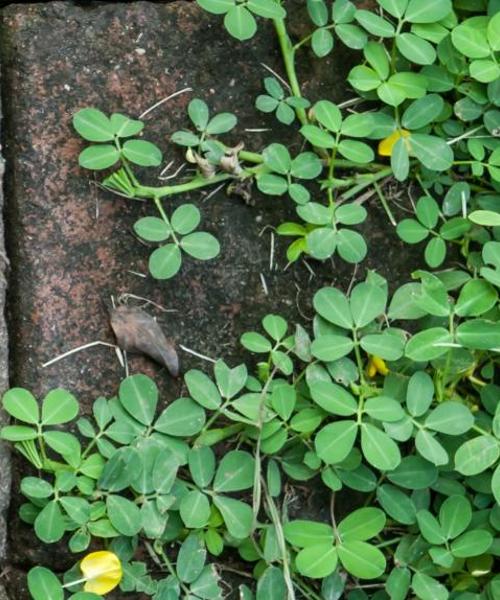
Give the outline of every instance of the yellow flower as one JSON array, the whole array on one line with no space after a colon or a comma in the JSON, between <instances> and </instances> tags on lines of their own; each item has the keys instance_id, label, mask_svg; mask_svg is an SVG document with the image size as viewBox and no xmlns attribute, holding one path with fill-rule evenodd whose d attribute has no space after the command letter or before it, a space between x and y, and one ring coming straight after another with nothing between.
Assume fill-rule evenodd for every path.
<instances>
[{"instance_id":1,"label":"yellow flower","mask_svg":"<svg viewBox=\"0 0 500 600\"><path fill-rule=\"evenodd\" d=\"M378 373L384 376L388 374L389 370L384 360L379 357L372 355L369 359L366 371L369 378L374 378Z\"/></svg>"},{"instance_id":2,"label":"yellow flower","mask_svg":"<svg viewBox=\"0 0 500 600\"><path fill-rule=\"evenodd\" d=\"M106 551L98 551L89 554L81 561L80 568L84 576L85 583L84 586L84 591L100 595L106 594L115 588L120 582L122 578L122 568L121 563L117 555L112 552Z\"/></svg>"},{"instance_id":3,"label":"yellow flower","mask_svg":"<svg viewBox=\"0 0 500 600\"><path fill-rule=\"evenodd\" d=\"M380 141L378 148L378 154L381 156L391 156L393 148L396 143L400 138L410 136L410 131L403 129L398 129L384 139Z\"/></svg>"}]
</instances>

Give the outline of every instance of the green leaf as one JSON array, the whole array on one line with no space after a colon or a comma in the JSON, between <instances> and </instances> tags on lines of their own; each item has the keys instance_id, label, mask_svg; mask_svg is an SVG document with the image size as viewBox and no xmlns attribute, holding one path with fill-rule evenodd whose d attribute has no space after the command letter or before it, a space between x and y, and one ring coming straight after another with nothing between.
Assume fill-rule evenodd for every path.
<instances>
[{"instance_id":1,"label":"green leaf","mask_svg":"<svg viewBox=\"0 0 500 600\"><path fill-rule=\"evenodd\" d=\"M224 17L224 24L227 30L232 36L241 41L242 41L252 38L258 28L254 16L243 6L239 5L231 7Z\"/></svg>"},{"instance_id":2,"label":"green leaf","mask_svg":"<svg viewBox=\"0 0 500 600\"><path fill-rule=\"evenodd\" d=\"M431 43L412 33L401 33L396 38L396 45L400 53L408 60L420 65L432 65L436 59L436 52Z\"/></svg>"},{"instance_id":3,"label":"green leaf","mask_svg":"<svg viewBox=\"0 0 500 600\"><path fill-rule=\"evenodd\" d=\"M359 24L365 28L368 32L377 37L390 38L395 35L395 27L388 21L368 10L356 10L354 17Z\"/></svg>"},{"instance_id":4,"label":"green leaf","mask_svg":"<svg viewBox=\"0 0 500 600\"><path fill-rule=\"evenodd\" d=\"M500 449L498 441L493 436L481 435L465 442L457 451L455 455L455 468L462 474L468 476L476 475L486 470L497 461L500 455Z\"/></svg>"},{"instance_id":5,"label":"green leaf","mask_svg":"<svg viewBox=\"0 0 500 600\"><path fill-rule=\"evenodd\" d=\"M266 147L262 153L263 158L266 165L275 172L280 174L285 175L291 170L292 161L288 150L283 144L274 143Z\"/></svg>"},{"instance_id":6,"label":"green leaf","mask_svg":"<svg viewBox=\"0 0 500 600\"><path fill-rule=\"evenodd\" d=\"M420 223L429 229L433 229L437 225L440 213L438 203L431 197L426 195L421 197L417 202L415 212Z\"/></svg>"},{"instance_id":7,"label":"green leaf","mask_svg":"<svg viewBox=\"0 0 500 600\"><path fill-rule=\"evenodd\" d=\"M402 123L403 127L413 130L422 128L437 119L443 110L444 102L441 96L437 94L429 94L411 103L402 115Z\"/></svg>"},{"instance_id":8,"label":"green leaf","mask_svg":"<svg viewBox=\"0 0 500 600\"><path fill-rule=\"evenodd\" d=\"M327 56L330 53L334 46L334 38L328 29L320 28L315 30L312 36L311 41L311 46L315 55L320 58Z\"/></svg>"},{"instance_id":9,"label":"green leaf","mask_svg":"<svg viewBox=\"0 0 500 600\"><path fill-rule=\"evenodd\" d=\"M335 209L334 215L337 222L346 225L352 225L359 224L365 221L367 216L367 211L363 206L354 202L341 205Z\"/></svg>"},{"instance_id":10,"label":"green leaf","mask_svg":"<svg viewBox=\"0 0 500 600\"><path fill-rule=\"evenodd\" d=\"M500 76L500 68L498 64L492 60L475 60L471 62L469 69L471 77L482 83L487 83L496 81Z\"/></svg>"},{"instance_id":11,"label":"green leaf","mask_svg":"<svg viewBox=\"0 0 500 600\"><path fill-rule=\"evenodd\" d=\"M485 350L497 349L500 348L500 323L483 319L471 319L462 323L457 327L456 334L457 342L467 348Z\"/></svg>"},{"instance_id":12,"label":"green leaf","mask_svg":"<svg viewBox=\"0 0 500 600\"><path fill-rule=\"evenodd\" d=\"M206 550L203 541L202 536L196 533L191 533L183 542L179 551L177 559L176 568L177 574L180 580L186 583L192 583L196 581L202 572L205 565L206 557Z\"/></svg>"},{"instance_id":13,"label":"green leaf","mask_svg":"<svg viewBox=\"0 0 500 600\"><path fill-rule=\"evenodd\" d=\"M179 271L182 261L181 252L179 248L176 244L168 244L156 249L151 255L149 259L149 270L152 276L156 279L162 280L171 278Z\"/></svg>"},{"instance_id":14,"label":"green leaf","mask_svg":"<svg viewBox=\"0 0 500 600\"><path fill-rule=\"evenodd\" d=\"M205 10L214 14L224 14L228 12L235 4L235 0L197 0L197 3Z\"/></svg>"},{"instance_id":15,"label":"green leaf","mask_svg":"<svg viewBox=\"0 0 500 600\"><path fill-rule=\"evenodd\" d=\"M395 486L388 484L383 484L377 488L376 495L378 501L386 513L393 519L406 525L410 525L416 522L416 509L414 504L409 496Z\"/></svg>"},{"instance_id":16,"label":"green leaf","mask_svg":"<svg viewBox=\"0 0 500 600\"><path fill-rule=\"evenodd\" d=\"M427 412L432 402L434 394L434 385L431 377L425 371L418 371L412 375L409 381L407 390L406 403L409 411L412 416L417 417L421 416Z\"/></svg>"},{"instance_id":17,"label":"green leaf","mask_svg":"<svg viewBox=\"0 0 500 600\"><path fill-rule=\"evenodd\" d=\"M425 540L432 544L444 544L447 539L443 532L440 524L433 514L426 510L419 510L416 515L419 528L421 533Z\"/></svg>"},{"instance_id":18,"label":"green leaf","mask_svg":"<svg viewBox=\"0 0 500 600\"><path fill-rule=\"evenodd\" d=\"M388 82L392 88L397 88L399 94L403 94L405 98L419 98L424 96L426 92L427 82L426 78L422 75L411 72L397 72L389 78Z\"/></svg>"},{"instance_id":19,"label":"green leaf","mask_svg":"<svg viewBox=\"0 0 500 600\"><path fill-rule=\"evenodd\" d=\"M396 107L403 103L407 96L404 90L390 82L385 82L380 85L377 90L377 94L382 101L390 106Z\"/></svg>"},{"instance_id":20,"label":"green leaf","mask_svg":"<svg viewBox=\"0 0 500 600\"><path fill-rule=\"evenodd\" d=\"M418 572L413 575L412 582L412 588L417 597L423 600L447 600L449 593L445 586L432 577L421 572Z\"/></svg>"},{"instance_id":21,"label":"green leaf","mask_svg":"<svg viewBox=\"0 0 500 600\"><path fill-rule=\"evenodd\" d=\"M337 565L337 551L334 546L326 544L320 544L308 547L301 550L296 557L295 562L296 567L299 573L306 577L314 579L321 579L329 575L334 572Z\"/></svg>"},{"instance_id":22,"label":"green leaf","mask_svg":"<svg viewBox=\"0 0 500 600\"><path fill-rule=\"evenodd\" d=\"M176 144L183 146L191 147L198 146L201 140L198 136L193 133L189 131L178 131L173 133L171 137L171 141Z\"/></svg>"},{"instance_id":23,"label":"green leaf","mask_svg":"<svg viewBox=\"0 0 500 600\"><path fill-rule=\"evenodd\" d=\"M374 128L373 120L370 113L360 113L358 114L350 114L343 120L341 128L342 134L351 137L365 137L371 134ZM362 209L362 205L354 205L358 206Z\"/></svg>"},{"instance_id":24,"label":"green leaf","mask_svg":"<svg viewBox=\"0 0 500 600\"><path fill-rule=\"evenodd\" d=\"M480 529L476 529L467 532L456 539L451 544L451 551L453 555L458 558L465 558L479 556L487 552L493 541L493 535L488 531Z\"/></svg>"},{"instance_id":25,"label":"green leaf","mask_svg":"<svg viewBox=\"0 0 500 600\"><path fill-rule=\"evenodd\" d=\"M5 440L13 442L22 441L33 440L37 438L38 434L37 430L30 427L24 426L6 426L1 429L0 434L1 438Z\"/></svg>"},{"instance_id":26,"label":"green leaf","mask_svg":"<svg viewBox=\"0 0 500 600\"><path fill-rule=\"evenodd\" d=\"M305 125L301 127L300 132L313 146L321 148L334 148L336 144L335 139L331 134L325 131L314 125Z\"/></svg>"},{"instance_id":27,"label":"green leaf","mask_svg":"<svg viewBox=\"0 0 500 600\"><path fill-rule=\"evenodd\" d=\"M207 496L198 490L192 490L185 495L181 500L180 505L180 515L186 527L194 529L199 529L206 526L210 518L210 504Z\"/></svg>"},{"instance_id":28,"label":"green leaf","mask_svg":"<svg viewBox=\"0 0 500 600\"><path fill-rule=\"evenodd\" d=\"M204 131L208 123L209 117L209 110L207 104L203 100L195 98L196 99L191 100L188 106L188 114L191 120L195 126L199 131Z\"/></svg>"},{"instance_id":29,"label":"green leaf","mask_svg":"<svg viewBox=\"0 0 500 600\"><path fill-rule=\"evenodd\" d=\"M60 431L45 431L43 434L44 441L54 450L58 453L67 458L75 457L75 461L78 459L80 452L80 444L77 438L73 435L69 433Z\"/></svg>"},{"instance_id":30,"label":"green leaf","mask_svg":"<svg viewBox=\"0 0 500 600\"><path fill-rule=\"evenodd\" d=\"M395 178L399 181L404 181L408 176L410 163L408 150L404 138L400 138L394 146L391 155L391 165Z\"/></svg>"},{"instance_id":31,"label":"green leaf","mask_svg":"<svg viewBox=\"0 0 500 600\"><path fill-rule=\"evenodd\" d=\"M142 521L139 507L133 502L121 496L115 495L108 495L106 499L106 508L109 519L114 528L121 534L125 536L134 536L139 532L142 526Z\"/></svg>"},{"instance_id":32,"label":"green leaf","mask_svg":"<svg viewBox=\"0 0 500 600\"><path fill-rule=\"evenodd\" d=\"M244 451L234 450L225 454L218 466L214 481L213 487L216 492L229 492L240 491L251 488L254 482L255 468L255 461L251 454Z\"/></svg>"},{"instance_id":33,"label":"green leaf","mask_svg":"<svg viewBox=\"0 0 500 600\"><path fill-rule=\"evenodd\" d=\"M330 131L334 132L338 132L340 129L342 121L342 117L339 108L333 102L326 100L320 100L313 107L314 116L320 124Z\"/></svg>"},{"instance_id":34,"label":"green leaf","mask_svg":"<svg viewBox=\"0 0 500 600\"><path fill-rule=\"evenodd\" d=\"M386 560L382 552L377 548L365 542L356 540L348 540L339 545L337 549L339 558L346 571L355 577L362 579L374 579L380 576L385 571L386 565Z\"/></svg>"},{"instance_id":35,"label":"green leaf","mask_svg":"<svg viewBox=\"0 0 500 600\"><path fill-rule=\"evenodd\" d=\"M24 477L21 481L21 492L25 495L32 498L48 498L53 495L54 489L52 485L48 482L44 480L37 477Z\"/></svg>"},{"instance_id":36,"label":"green leaf","mask_svg":"<svg viewBox=\"0 0 500 600\"><path fill-rule=\"evenodd\" d=\"M356 328L362 328L384 313L387 300L387 291L378 285L362 282L354 287L351 293L350 300L350 306Z\"/></svg>"},{"instance_id":37,"label":"green leaf","mask_svg":"<svg viewBox=\"0 0 500 600\"><path fill-rule=\"evenodd\" d=\"M206 418L205 411L199 405L189 398L179 398L170 404L160 415L153 428L162 433L176 437L187 437L199 433L203 427Z\"/></svg>"},{"instance_id":38,"label":"green leaf","mask_svg":"<svg viewBox=\"0 0 500 600\"><path fill-rule=\"evenodd\" d=\"M487 35L488 41L493 51L500 51L500 17L498 12L492 16L488 23L487 30Z\"/></svg>"},{"instance_id":39,"label":"green leaf","mask_svg":"<svg viewBox=\"0 0 500 600\"><path fill-rule=\"evenodd\" d=\"M386 521L385 513L381 509L374 507L365 507L353 511L338 524L338 532L342 541L353 540L366 541L378 535L384 528Z\"/></svg>"},{"instance_id":40,"label":"green leaf","mask_svg":"<svg viewBox=\"0 0 500 600\"><path fill-rule=\"evenodd\" d=\"M434 237L429 240L426 246L424 254L425 260L428 265L432 268L436 268L440 266L443 262L446 256L446 245L443 239L439 237Z\"/></svg>"},{"instance_id":41,"label":"green leaf","mask_svg":"<svg viewBox=\"0 0 500 600\"><path fill-rule=\"evenodd\" d=\"M207 487L211 483L215 473L215 469L216 461L214 452L210 447L204 446L192 448L189 452L188 457L189 469L194 482L201 488Z\"/></svg>"},{"instance_id":42,"label":"green leaf","mask_svg":"<svg viewBox=\"0 0 500 600\"><path fill-rule=\"evenodd\" d=\"M34 529L37 536L40 540L48 544L54 543L58 541L63 537L65 529L64 519L57 501L52 500L40 511L34 523Z\"/></svg>"},{"instance_id":43,"label":"green leaf","mask_svg":"<svg viewBox=\"0 0 500 600\"><path fill-rule=\"evenodd\" d=\"M283 527L285 538L289 544L301 548L313 547L318 544L331 546L334 541L333 528L328 524L311 521L298 519L285 523Z\"/></svg>"},{"instance_id":44,"label":"green leaf","mask_svg":"<svg viewBox=\"0 0 500 600\"><path fill-rule=\"evenodd\" d=\"M341 462L348 456L351 451L357 436L358 427L356 422L351 420L345 420L332 423L322 428L315 437L315 450L319 457L327 464L336 464Z\"/></svg>"},{"instance_id":45,"label":"green leaf","mask_svg":"<svg viewBox=\"0 0 500 600\"><path fill-rule=\"evenodd\" d=\"M218 388L223 397L228 399L232 398L238 394L244 386L248 378L248 374L246 366L243 364L237 366L231 369L222 360L218 360L214 367L214 372Z\"/></svg>"},{"instance_id":46,"label":"green leaf","mask_svg":"<svg viewBox=\"0 0 500 600\"><path fill-rule=\"evenodd\" d=\"M349 416L357 413L358 405L354 397L345 389L339 385L326 381L316 381L310 383L309 387L312 398L318 405L329 413L344 416Z\"/></svg>"},{"instance_id":47,"label":"green leaf","mask_svg":"<svg viewBox=\"0 0 500 600\"><path fill-rule=\"evenodd\" d=\"M469 58L478 59L489 57L491 52L488 42L485 28L481 27L484 22L481 18L479 22L472 19L468 19L453 29L451 33L451 38L454 46L464 55Z\"/></svg>"},{"instance_id":48,"label":"green leaf","mask_svg":"<svg viewBox=\"0 0 500 600\"><path fill-rule=\"evenodd\" d=\"M291 173L293 177L309 180L314 179L320 174L323 169L321 161L316 154L309 152L303 152L294 158L291 165Z\"/></svg>"},{"instance_id":49,"label":"green leaf","mask_svg":"<svg viewBox=\"0 0 500 600\"><path fill-rule=\"evenodd\" d=\"M401 420L406 415L399 402L387 396L377 396L379 397L370 398L365 402L364 411L372 418L380 421L389 422L396 422Z\"/></svg>"},{"instance_id":50,"label":"green leaf","mask_svg":"<svg viewBox=\"0 0 500 600\"><path fill-rule=\"evenodd\" d=\"M404 600L407 596L410 584L411 576L409 569L405 567L394 567L386 581L386 590L391 600Z\"/></svg>"},{"instance_id":51,"label":"green leaf","mask_svg":"<svg viewBox=\"0 0 500 600\"><path fill-rule=\"evenodd\" d=\"M349 83L356 89L363 91L370 91L379 87L382 82L381 81L376 71L364 65L359 65L350 70L348 77Z\"/></svg>"},{"instance_id":52,"label":"green leaf","mask_svg":"<svg viewBox=\"0 0 500 600\"><path fill-rule=\"evenodd\" d=\"M341 335L322 335L322 336L314 340L311 345L311 351L314 356L322 361L329 362L337 360L350 353L354 346L352 339Z\"/></svg>"},{"instance_id":53,"label":"green leaf","mask_svg":"<svg viewBox=\"0 0 500 600\"><path fill-rule=\"evenodd\" d=\"M346 296L339 290L335 288L323 288L316 293L313 300L314 307L317 313L330 322L346 329L351 329L353 325L353 321L349 304Z\"/></svg>"},{"instance_id":54,"label":"green leaf","mask_svg":"<svg viewBox=\"0 0 500 600\"><path fill-rule=\"evenodd\" d=\"M63 389L55 389L48 393L43 400L42 407L42 425L56 425L66 423L72 420L78 415L79 409L79 404L75 397L70 393Z\"/></svg>"},{"instance_id":55,"label":"green leaf","mask_svg":"<svg viewBox=\"0 0 500 600\"><path fill-rule=\"evenodd\" d=\"M80 153L79 158L79 166L92 170L104 170L114 165L120 159L120 154L116 147L108 144L99 145L89 146Z\"/></svg>"},{"instance_id":56,"label":"green leaf","mask_svg":"<svg viewBox=\"0 0 500 600\"><path fill-rule=\"evenodd\" d=\"M342 140L338 146L338 152L347 159L357 163L364 164L374 161L374 153L371 147L362 142L354 140Z\"/></svg>"},{"instance_id":57,"label":"green leaf","mask_svg":"<svg viewBox=\"0 0 500 600\"><path fill-rule=\"evenodd\" d=\"M287 191L288 187L287 181L283 177L279 177L272 174L265 173L260 175L257 179L257 186L260 191L266 194L271 195L282 195Z\"/></svg>"},{"instance_id":58,"label":"green leaf","mask_svg":"<svg viewBox=\"0 0 500 600\"><path fill-rule=\"evenodd\" d=\"M242 335L240 339L241 343L244 347L252 352L259 353L266 353L271 351L272 345L270 341L262 335L256 332L247 332Z\"/></svg>"},{"instance_id":59,"label":"green leaf","mask_svg":"<svg viewBox=\"0 0 500 600\"><path fill-rule=\"evenodd\" d=\"M64 591L61 583L54 573L48 569L43 567L38 566L31 569L28 573L27 581L28 583L28 588L33 600L64 600Z\"/></svg>"},{"instance_id":60,"label":"green leaf","mask_svg":"<svg viewBox=\"0 0 500 600\"><path fill-rule=\"evenodd\" d=\"M210 410L215 410L221 405L222 401L218 390L216 386L208 376L202 372L197 370L190 370L185 374L184 379L190 394L195 401L202 406Z\"/></svg>"},{"instance_id":61,"label":"green leaf","mask_svg":"<svg viewBox=\"0 0 500 600\"><path fill-rule=\"evenodd\" d=\"M265 18L274 19L280 19L286 17L286 12L284 8L275 0L248 0L247 6L251 11L260 16Z\"/></svg>"},{"instance_id":62,"label":"green leaf","mask_svg":"<svg viewBox=\"0 0 500 600\"><path fill-rule=\"evenodd\" d=\"M414 219L404 219L398 223L396 230L397 233L400 238L407 243L412 244L416 244L427 238L429 234L429 230L423 226L417 221Z\"/></svg>"},{"instance_id":63,"label":"green leaf","mask_svg":"<svg viewBox=\"0 0 500 600\"><path fill-rule=\"evenodd\" d=\"M141 374L137 374L125 378L120 385L119 392L120 403L131 416L144 425L150 426L153 421L155 414L158 401L158 389L154 381L145 375Z\"/></svg>"},{"instance_id":64,"label":"green leaf","mask_svg":"<svg viewBox=\"0 0 500 600\"><path fill-rule=\"evenodd\" d=\"M286 595L287 595L285 582L282 570L277 567L269 566L264 572L259 579L257 585L256 600L267 600L271 598L278 600L286 600ZM253 600L253 596L248 596L248 599L240 590L240 600Z\"/></svg>"},{"instance_id":65,"label":"green leaf","mask_svg":"<svg viewBox=\"0 0 500 600\"><path fill-rule=\"evenodd\" d=\"M207 126L206 131L209 135L215 135L225 133L229 131L234 128L237 122L236 116L231 113L221 113L214 116L209 122ZM249 17L254 18L247 11ZM236 9L241 8L245 9L242 7L236 7Z\"/></svg>"},{"instance_id":66,"label":"green leaf","mask_svg":"<svg viewBox=\"0 0 500 600\"><path fill-rule=\"evenodd\" d=\"M114 140L114 129L111 122L107 116L99 110L94 108L84 108L77 112L73 117L73 125L77 132L85 139L92 142L104 142Z\"/></svg>"},{"instance_id":67,"label":"green leaf","mask_svg":"<svg viewBox=\"0 0 500 600\"><path fill-rule=\"evenodd\" d=\"M24 422L34 424L38 423L40 416L38 403L33 395L29 391L22 388L12 388L4 394L2 402L4 409L14 418Z\"/></svg>"},{"instance_id":68,"label":"green leaf","mask_svg":"<svg viewBox=\"0 0 500 600\"><path fill-rule=\"evenodd\" d=\"M243 539L249 536L252 529L253 517L253 512L251 507L243 502L221 495L216 495L213 499L215 505L221 513L229 533L234 537L238 539Z\"/></svg>"},{"instance_id":69,"label":"green leaf","mask_svg":"<svg viewBox=\"0 0 500 600\"><path fill-rule=\"evenodd\" d=\"M468 219L474 223L479 225L491 227L496 227L500 226L500 213L487 210L475 210L468 214Z\"/></svg>"},{"instance_id":70,"label":"green leaf","mask_svg":"<svg viewBox=\"0 0 500 600\"><path fill-rule=\"evenodd\" d=\"M65 496L60 498L60 502L66 513L73 521L79 525L82 525L86 523L90 520L90 516L91 508L89 503L85 498Z\"/></svg>"},{"instance_id":71,"label":"green leaf","mask_svg":"<svg viewBox=\"0 0 500 600\"><path fill-rule=\"evenodd\" d=\"M440 404L429 413L424 423L427 428L449 435L462 435L471 429L474 423L474 417L467 406L458 402L452 401L445 401Z\"/></svg>"},{"instance_id":72,"label":"green leaf","mask_svg":"<svg viewBox=\"0 0 500 600\"><path fill-rule=\"evenodd\" d=\"M450 350L450 344L454 341L449 331L442 327L433 327L415 334L408 342L405 349L405 355L409 358L417 362L433 360L444 354Z\"/></svg>"},{"instance_id":73,"label":"green leaf","mask_svg":"<svg viewBox=\"0 0 500 600\"><path fill-rule=\"evenodd\" d=\"M452 166L454 158L453 151L443 138L425 134L419 134L413 133L408 139L413 153L424 166L429 169L435 171L444 171L448 169Z\"/></svg>"},{"instance_id":74,"label":"green leaf","mask_svg":"<svg viewBox=\"0 0 500 600\"><path fill-rule=\"evenodd\" d=\"M187 253L196 258L202 260L209 260L215 258L220 252L220 245L217 239L212 234L205 232L196 232L187 235L181 239L180 244L181 248Z\"/></svg>"},{"instance_id":75,"label":"green leaf","mask_svg":"<svg viewBox=\"0 0 500 600\"><path fill-rule=\"evenodd\" d=\"M398 445L384 432L372 424L367 423L363 423L361 427L361 447L366 460L373 466L383 471L395 469L401 461L401 456Z\"/></svg>"},{"instance_id":76,"label":"green leaf","mask_svg":"<svg viewBox=\"0 0 500 600\"><path fill-rule=\"evenodd\" d=\"M178 207L173 213L171 217L171 223L172 227L176 233L183 235L191 233L199 225L201 218L200 212L196 206L192 204L185 204Z\"/></svg>"},{"instance_id":77,"label":"green leaf","mask_svg":"<svg viewBox=\"0 0 500 600\"><path fill-rule=\"evenodd\" d=\"M442 533L447 540L453 539L465 531L471 522L472 516L472 511L470 503L465 496L454 495L447 498L442 504L439 511L439 519Z\"/></svg>"},{"instance_id":78,"label":"green leaf","mask_svg":"<svg viewBox=\"0 0 500 600\"><path fill-rule=\"evenodd\" d=\"M288 325L285 319L277 315L269 314L263 318L262 323L264 328L267 333L272 339L276 341L280 341L285 336L288 329Z\"/></svg>"},{"instance_id":79,"label":"green leaf","mask_svg":"<svg viewBox=\"0 0 500 600\"><path fill-rule=\"evenodd\" d=\"M171 230L163 220L157 217L143 217L134 223L134 230L137 235L143 239L150 242L161 242L167 240L171 234Z\"/></svg>"},{"instance_id":80,"label":"green leaf","mask_svg":"<svg viewBox=\"0 0 500 600\"><path fill-rule=\"evenodd\" d=\"M408 4L408 0L377 0L378 4L386 11L394 17L400 19L404 14Z\"/></svg>"},{"instance_id":81,"label":"green leaf","mask_svg":"<svg viewBox=\"0 0 500 600\"><path fill-rule=\"evenodd\" d=\"M110 120L113 131L116 136L121 138L134 136L141 132L144 127L144 123L141 121L132 119L124 115L117 113L111 114ZM95 142L99 140L91 140Z\"/></svg>"},{"instance_id":82,"label":"green leaf","mask_svg":"<svg viewBox=\"0 0 500 600\"><path fill-rule=\"evenodd\" d=\"M410 0L405 15L405 20L406 20L412 23L431 23L436 22L444 18L451 12L452 8L451 0L433 0L431 5L425 0Z\"/></svg>"},{"instance_id":83,"label":"green leaf","mask_svg":"<svg viewBox=\"0 0 500 600\"><path fill-rule=\"evenodd\" d=\"M393 296L388 309L388 316L390 320L399 319L416 319L425 315L426 311L422 310L414 301L420 290L420 284L416 283L408 283L397 289Z\"/></svg>"},{"instance_id":84,"label":"green leaf","mask_svg":"<svg viewBox=\"0 0 500 600\"><path fill-rule=\"evenodd\" d=\"M127 140L123 146L122 151L124 156L133 163L144 167L151 166L155 167L160 165L162 161L162 154L159 148L153 143L143 140Z\"/></svg>"},{"instance_id":85,"label":"green leaf","mask_svg":"<svg viewBox=\"0 0 500 600\"><path fill-rule=\"evenodd\" d=\"M337 231L337 250L342 259L350 263L360 263L366 256L367 252L367 248L365 240L361 234L356 231L345 228Z\"/></svg>"},{"instance_id":86,"label":"green leaf","mask_svg":"<svg viewBox=\"0 0 500 600\"><path fill-rule=\"evenodd\" d=\"M437 466L445 465L449 462L449 457L446 451L436 438L429 432L421 428L418 432L415 438L415 444L418 452L427 460Z\"/></svg>"}]
</instances>

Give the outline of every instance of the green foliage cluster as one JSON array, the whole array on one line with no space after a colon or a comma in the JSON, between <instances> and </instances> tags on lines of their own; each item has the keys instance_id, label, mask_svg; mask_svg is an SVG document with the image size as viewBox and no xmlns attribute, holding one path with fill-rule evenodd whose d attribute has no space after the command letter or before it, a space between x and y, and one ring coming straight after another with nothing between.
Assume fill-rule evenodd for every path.
<instances>
[{"instance_id":1,"label":"green foliage cluster","mask_svg":"<svg viewBox=\"0 0 500 600\"><path fill-rule=\"evenodd\" d=\"M92 417L77 420L78 436L58 428L77 417L78 403L67 391L54 390L39 403L28 391L15 387L4 396L4 408L17 422L1 432L40 472L22 479L21 490L27 500L19 512L43 542L54 543L66 535L71 552L85 552L95 538L121 558L124 570L121 590L149 594L155 600L214 600L225 597L219 573L233 569L222 554L228 549L238 558L237 575L250 578L238 588L241 600L405 600L495 600L500 598L500 578L494 570L500 551L500 412L498 374L500 343L499 295L500 281L500 3L496 0L377 0L377 10L358 8L348 0L306 0L311 32L293 43L286 29L286 3L275 0L197 0L206 11L222 16L228 33L243 41L254 36L260 18L272 21L280 45L288 83L268 76L254 106L284 124L294 126L305 149L293 157L285 145L274 140L258 153L228 146L218 138L236 127L235 116L226 112L211 117L206 103L196 98L187 107L192 128L173 133L172 142L185 148L187 160L198 168L195 176L179 184L157 187L141 185L132 168L160 166L161 151L136 136L142 131L142 122L85 108L74 117L75 129L92 144L80 154L80 165L97 170L119 165L103 186L127 197L153 200L160 217L143 217L133 227L138 236L154 246L149 265L152 276L164 280L179 272L183 252L200 259L215 258L220 248L212 234L196 231L201 215L193 204L183 204L168 217L163 199L226 181L253 182L263 194L292 200L299 220L278 226L279 235L294 238L286 253L291 263L304 255L322 261L338 254L346 263L359 264L370 250L358 226L370 218L358 196L372 187L391 222L396 224L381 182L391 176L420 190L408 216L397 223L396 234L407 244L421 244L425 266L391 294L386 280L373 270L347 292L331 286L319 289L313 299L315 315L311 325L292 325L278 315L265 315L260 330L243 333L241 343L258 360L255 369L216 362L212 377L197 369L185 373L186 394L158 412L158 389L144 374L125 378L116 397L96 399ZM358 97L345 106L326 99L303 99L295 68L296 54L309 46L320 60L341 43L360 54L347 79ZM322 490L326 504L310 519L298 511L294 497L308 480ZM47 570L47 600L61 600L64 588L80 599L74 571L64 575L65 586ZM338 498L349 497L349 511L339 517ZM145 548L152 560L136 560L139 545Z\"/></svg>"}]
</instances>

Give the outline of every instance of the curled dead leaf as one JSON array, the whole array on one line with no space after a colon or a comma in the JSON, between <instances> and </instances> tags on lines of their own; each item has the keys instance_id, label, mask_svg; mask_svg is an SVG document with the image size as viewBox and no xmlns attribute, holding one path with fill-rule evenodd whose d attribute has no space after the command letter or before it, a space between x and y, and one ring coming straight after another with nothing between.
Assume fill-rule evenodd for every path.
<instances>
[{"instance_id":1,"label":"curled dead leaf","mask_svg":"<svg viewBox=\"0 0 500 600\"><path fill-rule=\"evenodd\" d=\"M112 310L110 321L119 347L128 352L145 354L161 365L166 367L172 376L177 377L179 373L179 362L177 353L174 346L166 337L157 321L140 308L122 305Z\"/></svg>"}]
</instances>

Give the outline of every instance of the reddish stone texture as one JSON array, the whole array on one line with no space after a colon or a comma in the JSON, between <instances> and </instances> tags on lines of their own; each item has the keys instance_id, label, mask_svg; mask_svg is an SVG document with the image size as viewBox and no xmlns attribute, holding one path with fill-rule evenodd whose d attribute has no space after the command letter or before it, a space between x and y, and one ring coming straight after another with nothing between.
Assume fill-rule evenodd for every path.
<instances>
[{"instance_id":1,"label":"reddish stone texture","mask_svg":"<svg viewBox=\"0 0 500 600\"><path fill-rule=\"evenodd\" d=\"M221 191L205 202L201 193L168 202L173 208L186 199L199 205L203 215L203 228L216 233L222 244L222 256L205 264L188 258L177 278L163 283L139 277L129 271L146 273L149 250L130 234L135 219L154 212L151 206L102 193L93 183L93 177L77 166L77 155L84 146L71 127L71 115L84 106L95 106L108 113L116 111L135 116L173 92L191 86L195 92L176 97L147 115L145 135L165 149L165 160L180 164L183 154L166 142L173 131L187 125L184 108L194 95L204 98L215 112L231 110L239 117L238 132L227 137L229 144L244 140L251 150L288 136L271 116L264 116L253 108L254 97L261 92L261 79L268 74L261 64L283 71L271 27L265 26L256 38L243 44L229 38L221 26L221 19L204 14L194 2L86 3L82 6L68 2L10 5L3 10L2 48L7 124L8 191L7 229L12 268L10 303L12 384L27 386L40 396L56 385L67 387L81 399L83 413L88 411L95 396L115 393L123 372L111 348L94 346L44 369L42 363L70 349L96 340L114 342L108 319L111 299L127 293L145 297L175 312L164 313L151 306L148 311L159 318L168 337L206 355L235 361L242 356L237 341L243 331L255 328L266 312L277 312L303 322L298 309L311 316L309 299L322 282L344 282L349 280L351 269L338 261L332 278L330 265L316 267L317 277L312 277L301 263L285 271L283 244L277 246L275 270L269 271L270 233L261 229L293 216L293 207L279 198L259 198L254 208ZM40 561L62 571L75 557L37 544L30 529L17 520L15 500L11 513L10 559L14 567L11 588L16 586L15 598L22 600L27 597L15 575ZM337 100L345 94L345 71L351 59L338 52L331 58L311 64L307 57L300 67L307 96L313 100L323 95ZM166 402L180 394L183 385L147 359L130 358L131 371L143 371L157 378ZM377 229L375 239L385 260L385 271L393 270L389 261L399 252L393 237ZM181 352L181 369L200 367L200 360ZM294 32L302 28L301 2L290 0L289 7L299 9ZM245 128L271 127L267 134L244 133ZM375 224L385 226L386 218L375 213ZM268 295L263 290L260 273L267 281ZM154 183L157 173L143 175Z\"/></svg>"}]
</instances>

